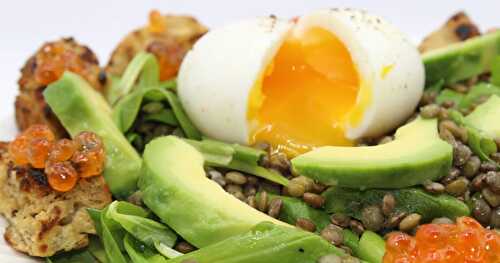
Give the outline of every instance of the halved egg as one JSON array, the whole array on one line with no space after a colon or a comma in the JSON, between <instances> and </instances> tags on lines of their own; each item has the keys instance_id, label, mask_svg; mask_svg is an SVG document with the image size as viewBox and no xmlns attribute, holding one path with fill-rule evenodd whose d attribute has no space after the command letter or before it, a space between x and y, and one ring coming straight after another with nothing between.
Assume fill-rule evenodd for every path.
<instances>
[{"instance_id":1,"label":"halved egg","mask_svg":"<svg viewBox=\"0 0 500 263\"><path fill-rule=\"evenodd\" d=\"M178 93L187 113L196 126L207 136L224 141L251 145L260 142L269 143L274 151L284 152L291 157L325 145L352 146L358 138L378 136L398 126L414 111L424 88L424 70L418 50L403 34L383 19L360 10L346 9L331 9L318 11L291 21L268 17L244 21L211 31L199 40L183 61L178 78Z\"/></svg>"}]
</instances>

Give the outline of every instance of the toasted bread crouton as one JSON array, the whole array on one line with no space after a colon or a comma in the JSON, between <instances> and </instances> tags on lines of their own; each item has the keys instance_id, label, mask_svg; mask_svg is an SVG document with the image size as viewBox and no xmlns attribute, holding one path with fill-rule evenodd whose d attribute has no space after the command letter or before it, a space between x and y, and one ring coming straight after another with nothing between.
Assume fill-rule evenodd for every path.
<instances>
[{"instance_id":1,"label":"toasted bread crouton","mask_svg":"<svg viewBox=\"0 0 500 263\"><path fill-rule=\"evenodd\" d=\"M111 202L111 195L102 176L93 177L88 179L80 179L74 189L65 193L58 193L49 187L43 171L24 167L15 167L13 162L9 160L6 143L0 143L0 212L7 220L9 224L4 234L5 240L15 249L33 256L45 257L53 255L60 251L67 251L84 247L88 245L88 234L95 234L95 228L85 208L96 208L101 209Z\"/></svg>"},{"instance_id":2,"label":"toasted bread crouton","mask_svg":"<svg viewBox=\"0 0 500 263\"><path fill-rule=\"evenodd\" d=\"M481 34L478 28L468 16L463 12L459 12L451 17L441 28L433 32L425 38L422 42L419 47L419 51L422 53L435 49L442 48L454 43L461 42L466 40L480 35Z\"/></svg>"},{"instance_id":3,"label":"toasted bread crouton","mask_svg":"<svg viewBox=\"0 0 500 263\"><path fill-rule=\"evenodd\" d=\"M52 42L45 43L32 57L30 57L21 70L21 77L18 82L20 90L15 102L17 126L22 131L35 124L43 124L48 125L58 138L66 137L65 130L51 111L43 97L43 90L47 87L46 79L52 79L56 80L59 76L52 76L49 72L44 80L42 72L46 72L52 70L57 71L59 75L65 70L75 71L87 80L95 89L102 90L99 78L100 69L98 61L94 53L87 47L79 44L71 38L66 38L61 40Z\"/></svg>"},{"instance_id":4,"label":"toasted bread crouton","mask_svg":"<svg viewBox=\"0 0 500 263\"><path fill-rule=\"evenodd\" d=\"M207 32L207 28L199 23L195 18L188 16L181 16L169 15L161 16L157 11L153 11L150 16L150 25L135 30L127 35L118 45L113 52L106 68L106 73L115 76L121 76L129 63L138 52L145 51L153 53L158 58L160 66L160 79L167 80L176 76L182 60L187 52L191 49L193 45L203 34ZM151 28L151 24L153 20L161 24L155 28Z\"/></svg>"}]
</instances>

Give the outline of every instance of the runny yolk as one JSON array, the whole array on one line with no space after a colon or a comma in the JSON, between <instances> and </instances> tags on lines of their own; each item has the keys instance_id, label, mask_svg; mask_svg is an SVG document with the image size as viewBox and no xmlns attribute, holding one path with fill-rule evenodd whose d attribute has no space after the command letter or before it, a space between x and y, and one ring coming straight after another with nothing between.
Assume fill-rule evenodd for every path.
<instances>
[{"instance_id":1,"label":"runny yolk","mask_svg":"<svg viewBox=\"0 0 500 263\"><path fill-rule=\"evenodd\" d=\"M328 31L320 28L313 28L299 38L291 36L287 38L274 59L251 91L248 108L248 119L251 127L250 138L250 143L266 142L271 145L272 151L285 153L290 157L312 150L316 147L325 145L352 146L353 142L346 138L344 132L346 119L356 103L360 82L357 70L347 49L341 41Z\"/></svg>"}]
</instances>

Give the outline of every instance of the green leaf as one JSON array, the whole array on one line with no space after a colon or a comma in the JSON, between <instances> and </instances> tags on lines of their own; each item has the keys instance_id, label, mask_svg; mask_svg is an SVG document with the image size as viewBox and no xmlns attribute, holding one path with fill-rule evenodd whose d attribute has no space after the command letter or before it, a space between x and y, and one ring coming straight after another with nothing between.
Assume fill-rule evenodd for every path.
<instances>
[{"instance_id":1,"label":"green leaf","mask_svg":"<svg viewBox=\"0 0 500 263\"><path fill-rule=\"evenodd\" d=\"M104 248L105 248L107 258L109 262L118 263L125 263L129 262L128 260L122 252L124 250L123 243L123 239L126 233L117 223L110 219L106 217L107 211L107 207L101 214L102 236L101 236Z\"/></svg>"},{"instance_id":2,"label":"green leaf","mask_svg":"<svg viewBox=\"0 0 500 263\"><path fill-rule=\"evenodd\" d=\"M172 248L167 246L160 242L156 242L155 241L154 246L158 252L169 259L178 257L184 255L184 254L177 251Z\"/></svg>"},{"instance_id":3,"label":"green leaf","mask_svg":"<svg viewBox=\"0 0 500 263\"><path fill-rule=\"evenodd\" d=\"M234 144L231 146L235 149L234 159L247 163L252 164L258 165L259 162L263 157L266 153L262 150L256 149L251 147L243 146L238 144Z\"/></svg>"},{"instance_id":4,"label":"green leaf","mask_svg":"<svg viewBox=\"0 0 500 263\"><path fill-rule=\"evenodd\" d=\"M357 256L358 256L362 259L372 263L381 263L385 252L385 241L377 234L371 231L365 231L361 237L359 243L359 247Z\"/></svg>"},{"instance_id":5,"label":"green leaf","mask_svg":"<svg viewBox=\"0 0 500 263\"><path fill-rule=\"evenodd\" d=\"M151 54L145 52L141 52L136 55L128 65L123 74L118 84L111 87L113 88L108 93L108 101L112 106L121 98L125 96L131 92L133 88L137 81L139 81L139 87L153 87L158 86L159 82L159 67L156 58Z\"/></svg>"},{"instance_id":6,"label":"green leaf","mask_svg":"<svg viewBox=\"0 0 500 263\"><path fill-rule=\"evenodd\" d=\"M137 90L127 95L118 102L113 109L113 113L112 115L114 123L118 126L120 130L124 133L131 128L139 113L142 102L147 95L154 95L158 100L160 96L165 100L167 100L175 116L176 120L183 131L189 139L199 140L202 138L201 134L192 123L188 117L176 95L170 91L162 89L157 88L146 88Z\"/></svg>"},{"instance_id":7,"label":"green leaf","mask_svg":"<svg viewBox=\"0 0 500 263\"><path fill-rule=\"evenodd\" d=\"M491 78L490 80L493 85L500 86L500 56L498 56L493 60L492 65L491 74Z\"/></svg>"},{"instance_id":8,"label":"green leaf","mask_svg":"<svg viewBox=\"0 0 500 263\"><path fill-rule=\"evenodd\" d=\"M91 208L87 208L87 212L93 222L96 229L96 232L98 236L102 236L102 230L101 219L101 215L102 211L97 209Z\"/></svg>"},{"instance_id":9,"label":"green leaf","mask_svg":"<svg viewBox=\"0 0 500 263\"><path fill-rule=\"evenodd\" d=\"M294 226L298 218L305 218L313 222L316 226L317 232L322 230L331 223L329 214L322 210L313 208L300 199L292 197L283 196L268 194L270 198L269 199L269 203L273 200L278 199L282 199L282 207L280 210L279 219ZM260 192L257 196L257 198L260 198Z\"/></svg>"},{"instance_id":10,"label":"green leaf","mask_svg":"<svg viewBox=\"0 0 500 263\"><path fill-rule=\"evenodd\" d=\"M162 89L173 90L175 91L177 87L177 80L175 79L171 79L166 81L160 82L159 87Z\"/></svg>"},{"instance_id":11,"label":"green leaf","mask_svg":"<svg viewBox=\"0 0 500 263\"><path fill-rule=\"evenodd\" d=\"M464 94L448 89L444 89L437 97L436 99L436 103L441 104L446 101L453 101L455 106L460 104L464 97Z\"/></svg>"},{"instance_id":12,"label":"green leaf","mask_svg":"<svg viewBox=\"0 0 500 263\"><path fill-rule=\"evenodd\" d=\"M358 256L359 246L359 237L353 232L349 229L343 229L342 234L343 232L343 244L350 248L353 252L355 256Z\"/></svg>"},{"instance_id":13,"label":"green leaf","mask_svg":"<svg viewBox=\"0 0 500 263\"><path fill-rule=\"evenodd\" d=\"M108 262L103 244L102 243L98 236L91 235L90 237L89 235L89 241L88 250L98 261L102 263L106 263Z\"/></svg>"},{"instance_id":14,"label":"green leaf","mask_svg":"<svg viewBox=\"0 0 500 263\"><path fill-rule=\"evenodd\" d=\"M180 124L179 123L176 118L174 112L170 109L163 109L158 113L150 114L145 116L143 120L149 121L153 121L162 123L173 126L177 126Z\"/></svg>"},{"instance_id":15,"label":"green leaf","mask_svg":"<svg viewBox=\"0 0 500 263\"><path fill-rule=\"evenodd\" d=\"M58 254L49 258L46 258L46 262L51 263L99 263L99 261L95 258L92 255L87 249L82 249L84 250L76 250L64 253Z\"/></svg>"},{"instance_id":16,"label":"green leaf","mask_svg":"<svg viewBox=\"0 0 500 263\"><path fill-rule=\"evenodd\" d=\"M115 201L108 206L107 216L117 223L130 234L140 241L153 248L155 242L159 242L167 246L173 247L177 238L176 234L166 226L151 219L145 218L148 213L144 210L141 208L126 202L120 201ZM139 209L143 210L138 213Z\"/></svg>"},{"instance_id":17,"label":"green leaf","mask_svg":"<svg viewBox=\"0 0 500 263\"><path fill-rule=\"evenodd\" d=\"M222 167L235 170L240 171L260 177L276 183L285 186L289 185L289 180L282 175L278 172L253 164L248 163L238 160L234 159L227 165L218 167ZM218 166L217 164L212 166Z\"/></svg>"},{"instance_id":18,"label":"green leaf","mask_svg":"<svg viewBox=\"0 0 500 263\"><path fill-rule=\"evenodd\" d=\"M155 251L143 244L141 242L134 238L129 234L127 234L124 239L124 246L127 253L131 259L135 263L160 263L167 262L167 260Z\"/></svg>"},{"instance_id":19,"label":"green leaf","mask_svg":"<svg viewBox=\"0 0 500 263\"><path fill-rule=\"evenodd\" d=\"M173 92L166 90L161 90L165 96L168 101L170 106L173 110L175 114L176 118L179 122L182 129L188 138L191 139L199 140L202 138L202 134L198 130L192 123L185 112L177 96Z\"/></svg>"},{"instance_id":20,"label":"green leaf","mask_svg":"<svg viewBox=\"0 0 500 263\"><path fill-rule=\"evenodd\" d=\"M426 91L429 91L436 92L437 95L443 88L445 83L444 79L442 79L432 85L426 87Z\"/></svg>"},{"instance_id":21,"label":"green leaf","mask_svg":"<svg viewBox=\"0 0 500 263\"><path fill-rule=\"evenodd\" d=\"M188 143L192 146L196 148L203 156L207 165L210 166L226 166L232 161L235 150L229 145L221 142L208 140L199 141L187 139L183 140Z\"/></svg>"},{"instance_id":22,"label":"green leaf","mask_svg":"<svg viewBox=\"0 0 500 263\"><path fill-rule=\"evenodd\" d=\"M487 83L481 83L472 87L468 93L463 97L461 101L457 104L459 109L465 109L469 108L475 104L479 103L481 99L483 99L492 95L499 95L500 97L500 88L494 85Z\"/></svg>"}]
</instances>

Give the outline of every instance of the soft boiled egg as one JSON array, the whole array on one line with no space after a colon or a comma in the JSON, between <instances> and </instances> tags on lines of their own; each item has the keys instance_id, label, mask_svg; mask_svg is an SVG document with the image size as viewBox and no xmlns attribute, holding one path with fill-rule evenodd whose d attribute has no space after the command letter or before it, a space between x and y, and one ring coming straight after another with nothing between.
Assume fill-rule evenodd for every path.
<instances>
[{"instance_id":1,"label":"soft boiled egg","mask_svg":"<svg viewBox=\"0 0 500 263\"><path fill-rule=\"evenodd\" d=\"M269 143L274 151L283 152L292 157L323 145L351 146L360 138L378 136L395 128L412 114L422 94L424 85L424 69L418 50L400 31L383 19L360 10L346 9L331 9L314 12L291 21L279 19L273 16L244 21L213 30L199 40L183 61L178 78L178 94L187 113L196 126L207 136L216 139L250 145L261 142Z\"/></svg>"}]
</instances>

